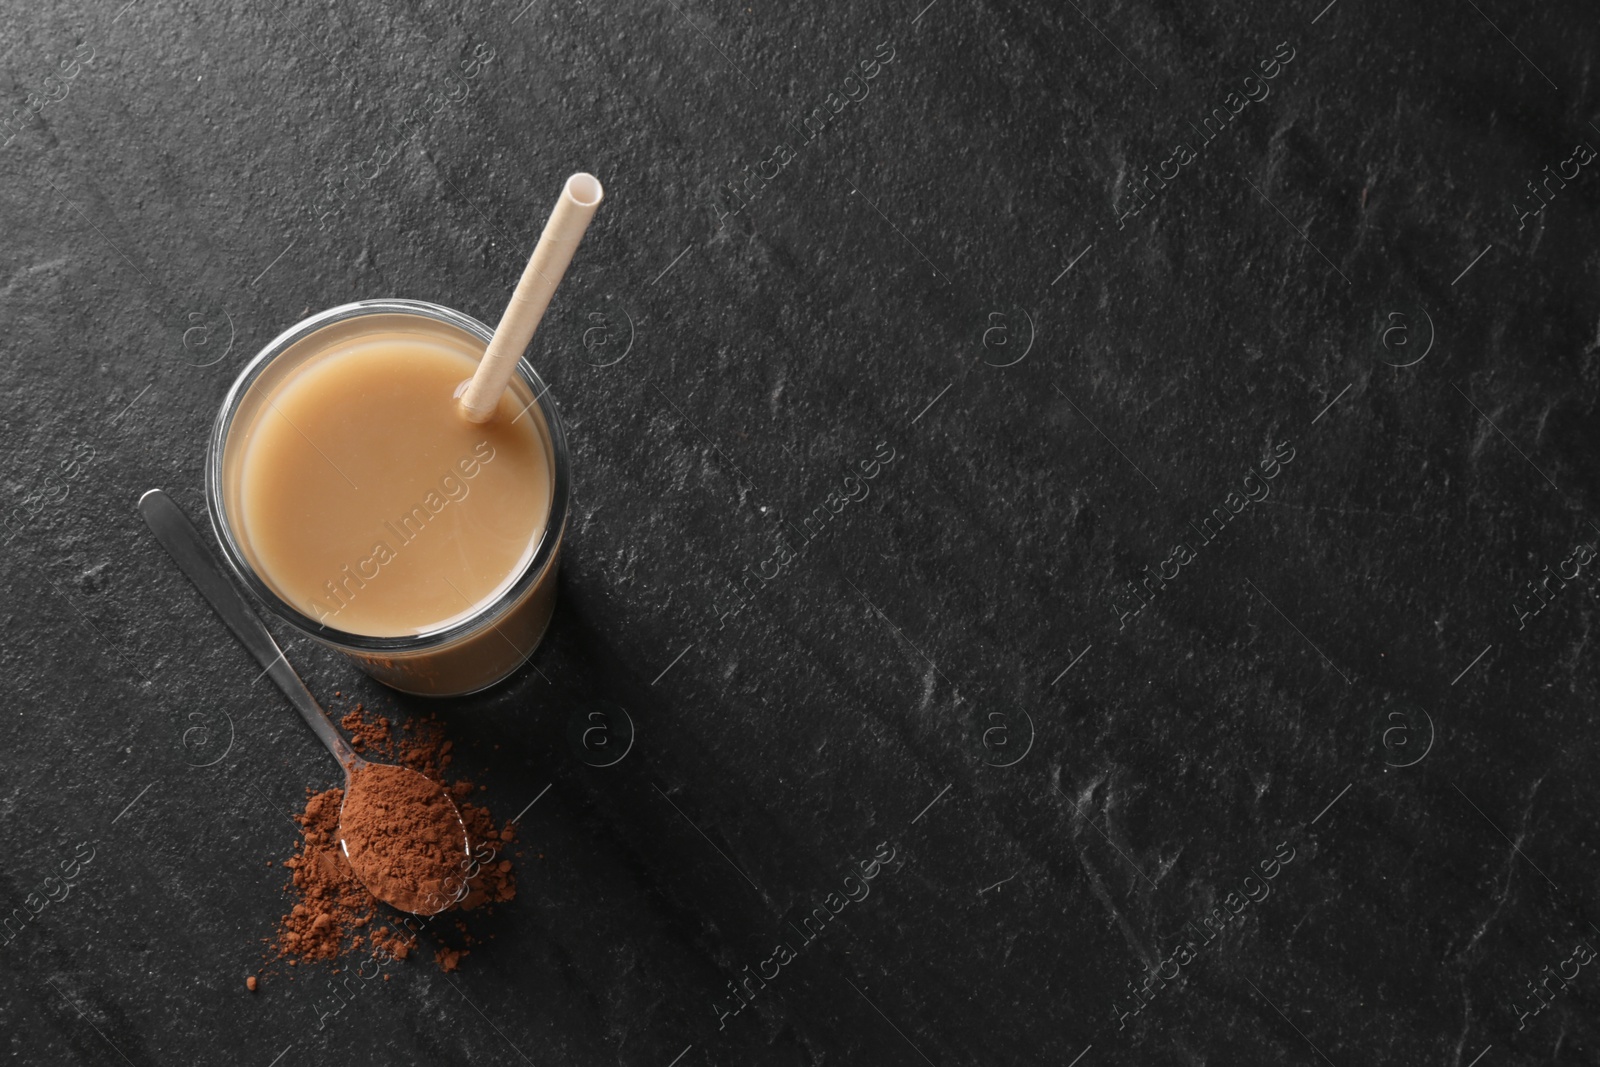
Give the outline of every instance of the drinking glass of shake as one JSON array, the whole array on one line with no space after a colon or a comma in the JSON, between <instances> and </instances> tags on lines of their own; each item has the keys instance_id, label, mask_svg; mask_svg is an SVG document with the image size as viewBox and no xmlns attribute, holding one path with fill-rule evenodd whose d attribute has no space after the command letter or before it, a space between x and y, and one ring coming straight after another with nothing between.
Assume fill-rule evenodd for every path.
<instances>
[{"instance_id":1,"label":"drinking glass of shake","mask_svg":"<svg viewBox=\"0 0 1600 1067\"><path fill-rule=\"evenodd\" d=\"M270 342L244 370L227 395L214 428L206 465L207 505L226 558L240 579L275 613L301 631L351 657L375 679L412 694L447 696L477 692L509 676L533 653L548 626L555 605L558 558L568 513L570 470L561 422L547 388L522 355L603 194L598 180L583 173L569 179L497 330L440 304L398 299L366 300L330 309L298 323Z\"/></svg>"}]
</instances>

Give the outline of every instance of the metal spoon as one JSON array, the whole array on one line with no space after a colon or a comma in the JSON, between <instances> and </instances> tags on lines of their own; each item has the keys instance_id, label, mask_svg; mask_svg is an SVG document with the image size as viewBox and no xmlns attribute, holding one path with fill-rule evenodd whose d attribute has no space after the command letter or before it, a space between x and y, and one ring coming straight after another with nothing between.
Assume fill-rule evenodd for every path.
<instances>
[{"instance_id":1,"label":"metal spoon","mask_svg":"<svg viewBox=\"0 0 1600 1067\"><path fill-rule=\"evenodd\" d=\"M260 618L227 577L188 516L160 489L151 489L141 497L138 508L158 540L240 641L263 667L345 771L344 803L340 813L340 844L354 871L375 897L403 911L424 915L436 914L465 896L466 881L458 876L430 886L413 885L392 876L374 853L372 841L351 837L345 833L345 810L354 791L372 787L373 778L406 775L425 783L429 793L443 798L454 818L449 842L440 842L442 858L448 862L456 831L460 834L461 871L469 868L470 853L465 828L451 797L439 784L408 768L367 761L353 750L289 663Z\"/></svg>"}]
</instances>

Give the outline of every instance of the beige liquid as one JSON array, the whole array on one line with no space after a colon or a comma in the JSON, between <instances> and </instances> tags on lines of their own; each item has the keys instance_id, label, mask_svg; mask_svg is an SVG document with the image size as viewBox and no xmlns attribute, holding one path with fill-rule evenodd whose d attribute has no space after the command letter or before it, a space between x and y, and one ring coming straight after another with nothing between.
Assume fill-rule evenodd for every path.
<instances>
[{"instance_id":1,"label":"beige liquid","mask_svg":"<svg viewBox=\"0 0 1600 1067\"><path fill-rule=\"evenodd\" d=\"M531 559L550 512L552 467L536 416L509 390L494 421L486 425L470 424L458 414L454 392L476 370L476 353L424 330L370 334L312 357L274 388L251 424L238 468L237 503L244 549L265 581L287 602L324 625L361 635L387 637L428 632L460 620L506 592Z\"/></svg>"}]
</instances>

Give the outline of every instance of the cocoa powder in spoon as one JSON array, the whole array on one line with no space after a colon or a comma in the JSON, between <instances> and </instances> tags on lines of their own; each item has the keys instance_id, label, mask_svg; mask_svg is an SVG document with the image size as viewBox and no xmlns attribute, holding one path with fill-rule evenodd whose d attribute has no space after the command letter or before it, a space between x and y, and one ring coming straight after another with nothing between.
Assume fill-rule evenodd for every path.
<instances>
[{"instance_id":1,"label":"cocoa powder in spoon","mask_svg":"<svg viewBox=\"0 0 1600 1067\"><path fill-rule=\"evenodd\" d=\"M340 817L339 830L348 861L373 895L407 912L431 916L466 894L463 865L471 858L463 846L464 829L454 805L441 784L418 773L392 764L369 764L352 770Z\"/></svg>"}]
</instances>

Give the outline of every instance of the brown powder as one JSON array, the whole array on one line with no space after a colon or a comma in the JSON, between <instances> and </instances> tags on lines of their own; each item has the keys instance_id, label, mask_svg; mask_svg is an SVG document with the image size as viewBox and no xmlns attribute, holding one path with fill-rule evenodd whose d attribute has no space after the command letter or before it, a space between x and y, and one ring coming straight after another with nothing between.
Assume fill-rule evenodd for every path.
<instances>
[{"instance_id":1,"label":"brown powder","mask_svg":"<svg viewBox=\"0 0 1600 1067\"><path fill-rule=\"evenodd\" d=\"M463 827L453 803L442 786L418 772L390 764L370 764L353 770L341 815L339 831L351 866L376 897L404 911L428 915L441 911L466 891L458 867L469 858Z\"/></svg>"},{"instance_id":2,"label":"brown powder","mask_svg":"<svg viewBox=\"0 0 1600 1067\"><path fill-rule=\"evenodd\" d=\"M437 965L454 969L474 939L470 934L451 930L440 918L403 916L382 906L355 875L339 846L339 816L344 790L335 788L318 793L308 791L305 809L293 818L302 830L293 856L283 862L292 879L285 887L293 902L272 942L273 956L295 967L298 963L336 959L358 953L379 957L381 962L407 959L421 937L459 942L450 955L435 953ZM465 877L466 893L454 909L490 912L493 904L513 900L516 893L515 867L509 861L515 825L498 826L488 809L465 799L477 790L473 783L457 781L448 786L457 803L471 853L457 877ZM341 720L347 731L359 738L367 755L393 759L442 783L451 761L451 746L435 721L408 721L396 742L385 718L356 709Z\"/></svg>"},{"instance_id":3,"label":"brown powder","mask_svg":"<svg viewBox=\"0 0 1600 1067\"><path fill-rule=\"evenodd\" d=\"M341 718L341 725L351 736L351 746L359 752L370 748L379 749L388 749L391 727L389 719L381 716L365 717L361 714L364 706L358 703L355 708Z\"/></svg>"}]
</instances>

